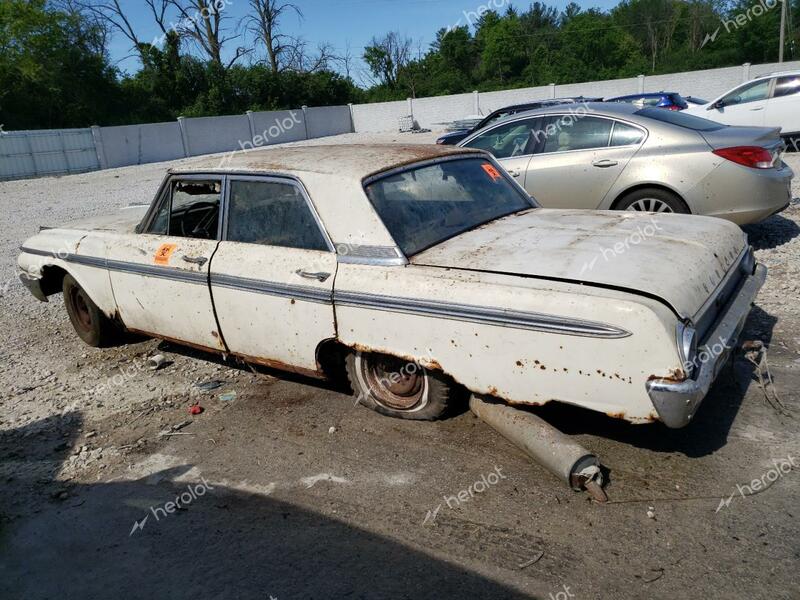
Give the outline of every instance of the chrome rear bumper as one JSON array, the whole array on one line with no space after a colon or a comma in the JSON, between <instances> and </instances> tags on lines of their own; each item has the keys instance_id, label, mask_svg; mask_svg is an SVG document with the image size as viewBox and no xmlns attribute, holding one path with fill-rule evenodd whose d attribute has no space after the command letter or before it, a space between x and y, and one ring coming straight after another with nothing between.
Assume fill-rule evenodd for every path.
<instances>
[{"instance_id":1,"label":"chrome rear bumper","mask_svg":"<svg viewBox=\"0 0 800 600\"><path fill-rule=\"evenodd\" d=\"M727 360L743 328L753 301L766 280L767 268L760 264L755 267L754 273L745 280L712 331L706 337L707 344L697 350L701 356L705 352L708 358L702 361L695 378L678 381L663 379L654 379L646 382L646 389L661 420L669 428L680 428L689 424L720 370Z\"/></svg>"}]
</instances>

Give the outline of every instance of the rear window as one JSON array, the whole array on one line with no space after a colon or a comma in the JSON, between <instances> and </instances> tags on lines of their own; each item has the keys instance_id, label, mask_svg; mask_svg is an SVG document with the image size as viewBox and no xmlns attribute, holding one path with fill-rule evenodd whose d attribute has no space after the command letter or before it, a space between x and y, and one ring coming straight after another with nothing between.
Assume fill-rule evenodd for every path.
<instances>
[{"instance_id":1,"label":"rear window","mask_svg":"<svg viewBox=\"0 0 800 600\"><path fill-rule=\"evenodd\" d=\"M675 111L666 110L655 108L643 108L635 113L636 115L667 123L695 131L718 131L726 126L709 120Z\"/></svg>"},{"instance_id":2,"label":"rear window","mask_svg":"<svg viewBox=\"0 0 800 600\"><path fill-rule=\"evenodd\" d=\"M511 182L507 176L484 158L466 158L438 162L379 177L366 185L366 192L377 212L398 245L408 257L445 240L489 222L534 207L533 201Z\"/></svg>"}]
</instances>

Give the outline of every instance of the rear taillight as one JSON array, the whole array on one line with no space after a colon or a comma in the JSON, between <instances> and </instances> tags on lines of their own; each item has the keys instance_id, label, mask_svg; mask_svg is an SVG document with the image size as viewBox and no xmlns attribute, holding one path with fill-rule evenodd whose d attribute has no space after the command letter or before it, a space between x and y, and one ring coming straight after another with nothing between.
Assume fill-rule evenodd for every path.
<instances>
[{"instance_id":1,"label":"rear taillight","mask_svg":"<svg viewBox=\"0 0 800 600\"><path fill-rule=\"evenodd\" d=\"M672 104L666 107L669 110L674 111L678 111L683 110L681 106Z\"/></svg>"},{"instance_id":2,"label":"rear taillight","mask_svg":"<svg viewBox=\"0 0 800 600\"><path fill-rule=\"evenodd\" d=\"M726 159L741 165L753 168L762 169L768 169L773 167L775 158L767 149L755 146L739 146L714 150L713 153Z\"/></svg>"}]
</instances>

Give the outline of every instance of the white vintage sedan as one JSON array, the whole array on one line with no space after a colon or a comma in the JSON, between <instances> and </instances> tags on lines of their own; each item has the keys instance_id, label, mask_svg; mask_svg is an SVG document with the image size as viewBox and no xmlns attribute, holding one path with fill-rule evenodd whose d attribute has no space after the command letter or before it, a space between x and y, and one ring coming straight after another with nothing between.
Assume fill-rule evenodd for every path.
<instances>
[{"instance_id":1,"label":"white vintage sedan","mask_svg":"<svg viewBox=\"0 0 800 600\"><path fill-rule=\"evenodd\" d=\"M140 333L259 364L322 377L344 368L361 403L384 414L409 419L437 419L469 392L524 406L563 401L638 423L660 420L671 428L688 425L730 351L766 275L739 227L718 219L682 215L541 209L489 155L480 151L439 146L324 146L273 149L239 154L221 169L217 159L204 159L168 173L151 206L44 230L25 242L19 260L24 282L39 300L63 291L68 314L79 336L93 347L116 343L124 331Z\"/></svg>"}]
</instances>

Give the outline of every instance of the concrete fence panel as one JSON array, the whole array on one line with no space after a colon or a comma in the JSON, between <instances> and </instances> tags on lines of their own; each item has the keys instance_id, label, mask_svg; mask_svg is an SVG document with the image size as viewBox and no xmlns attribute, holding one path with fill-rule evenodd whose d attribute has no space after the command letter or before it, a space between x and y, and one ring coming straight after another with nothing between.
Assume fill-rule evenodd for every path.
<instances>
[{"instance_id":1,"label":"concrete fence panel","mask_svg":"<svg viewBox=\"0 0 800 600\"><path fill-rule=\"evenodd\" d=\"M248 115L186 118L184 122L187 155L194 156L218 153L238 149L242 140L249 140L252 136Z\"/></svg>"},{"instance_id":2,"label":"concrete fence panel","mask_svg":"<svg viewBox=\"0 0 800 600\"><path fill-rule=\"evenodd\" d=\"M99 128L103 154L108 168L165 161L185 157L179 124L175 122Z\"/></svg>"},{"instance_id":3,"label":"concrete fence panel","mask_svg":"<svg viewBox=\"0 0 800 600\"><path fill-rule=\"evenodd\" d=\"M398 131L400 126L400 118L410 115L408 101L394 101L381 103L354 105L352 106L354 127L356 132L375 132Z\"/></svg>"},{"instance_id":4,"label":"concrete fence panel","mask_svg":"<svg viewBox=\"0 0 800 600\"><path fill-rule=\"evenodd\" d=\"M350 109L349 106L334 106L330 107L305 108L305 111L308 130L308 138L311 139L349 133L353 132Z\"/></svg>"},{"instance_id":5,"label":"concrete fence panel","mask_svg":"<svg viewBox=\"0 0 800 600\"><path fill-rule=\"evenodd\" d=\"M475 114L475 103L473 93L447 96L448 101L443 103L439 97L414 99L413 104L413 114L414 118L422 128L440 129L443 124L465 116Z\"/></svg>"},{"instance_id":6,"label":"concrete fence panel","mask_svg":"<svg viewBox=\"0 0 800 600\"><path fill-rule=\"evenodd\" d=\"M306 139L306 127L304 114L301 109L287 111L280 111L258 112L251 113L255 135L251 140L249 136L243 145L245 149L250 148L247 142L257 147L261 146L298 141ZM237 149L242 147L237 145Z\"/></svg>"},{"instance_id":7,"label":"concrete fence panel","mask_svg":"<svg viewBox=\"0 0 800 600\"><path fill-rule=\"evenodd\" d=\"M97 170L100 166L91 129L64 129L60 130L47 130L4 132L0 136L0 179L5 179L76 173Z\"/></svg>"}]
</instances>

